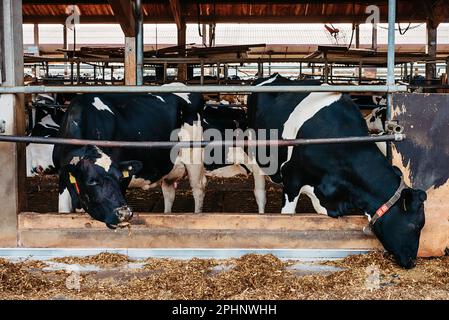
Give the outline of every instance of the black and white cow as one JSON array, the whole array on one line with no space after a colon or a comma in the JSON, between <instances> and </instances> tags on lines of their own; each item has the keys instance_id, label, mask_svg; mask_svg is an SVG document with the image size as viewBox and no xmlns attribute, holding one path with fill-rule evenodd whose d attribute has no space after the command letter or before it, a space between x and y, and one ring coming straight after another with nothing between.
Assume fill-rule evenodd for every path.
<instances>
[{"instance_id":1,"label":"black and white cow","mask_svg":"<svg viewBox=\"0 0 449 320\"><path fill-rule=\"evenodd\" d=\"M82 147L66 145L55 147L53 157L59 171L59 212L72 212L76 209L82 209L91 215L94 219L105 222L110 229L127 225L133 214L125 202L124 194L132 178L134 182L144 189L161 184L164 197L165 211L170 213L175 196L176 181L188 173L195 201L195 213L202 210L205 182L202 164L184 163L184 150L188 153L189 149L182 149L178 157L172 162L170 149L110 148L102 148L95 146ZM198 112L203 106L202 96L198 94L83 94L73 99L67 111L61 127L59 137L66 138L124 141L169 141L173 132L181 128L189 134L188 139L195 138L194 128L201 128ZM184 140L181 131L179 139Z\"/></svg>"},{"instance_id":2,"label":"black and white cow","mask_svg":"<svg viewBox=\"0 0 449 320\"><path fill-rule=\"evenodd\" d=\"M56 137L58 134L60 125L65 112L64 108L59 104L53 95L39 94L36 98L36 100L32 107L29 119L29 127L32 128L28 136L37 137ZM29 177L39 174L46 173L52 173L54 170L54 166L52 156L54 146L47 144L28 144L26 148L26 153L27 175Z\"/></svg>"},{"instance_id":3,"label":"black and white cow","mask_svg":"<svg viewBox=\"0 0 449 320\"><path fill-rule=\"evenodd\" d=\"M412 268L415 264L421 230L425 223L423 203L426 199L426 192L404 186L400 170L391 165L374 143L350 144L308 145L279 148L276 174L269 175L272 180L283 185L283 213L295 213L299 195L303 193L310 197L316 212L335 217L343 216L351 209L360 209L374 219L371 225L372 230L387 250L394 255L398 263L405 268ZM249 127L258 130L277 129L282 139L367 136L367 126L357 106L348 95L332 92L314 93L258 93L250 95L248 102ZM295 83L278 75L274 75L270 78L257 81L255 85L294 85Z\"/></svg>"}]
</instances>

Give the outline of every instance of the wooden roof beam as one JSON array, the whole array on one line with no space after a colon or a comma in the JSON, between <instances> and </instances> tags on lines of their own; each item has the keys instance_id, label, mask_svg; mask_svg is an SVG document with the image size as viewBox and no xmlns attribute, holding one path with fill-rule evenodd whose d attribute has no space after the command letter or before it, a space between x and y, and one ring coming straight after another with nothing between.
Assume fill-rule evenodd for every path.
<instances>
[{"instance_id":1,"label":"wooden roof beam","mask_svg":"<svg viewBox=\"0 0 449 320\"><path fill-rule=\"evenodd\" d=\"M185 22L182 16L181 9L181 5L179 0L169 0L170 4L171 11L172 11L175 22L177 26L178 30L182 29Z\"/></svg>"},{"instance_id":2,"label":"wooden roof beam","mask_svg":"<svg viewBox=\"0 0 449 320\"><path fill-rule=\"evenodd\" d=\"M124 33L125 37L136 37L136 19L133 4L131 0L108 0L109 3L114 14L116 20L120 25Z\"/></svg>"}]
</instances>

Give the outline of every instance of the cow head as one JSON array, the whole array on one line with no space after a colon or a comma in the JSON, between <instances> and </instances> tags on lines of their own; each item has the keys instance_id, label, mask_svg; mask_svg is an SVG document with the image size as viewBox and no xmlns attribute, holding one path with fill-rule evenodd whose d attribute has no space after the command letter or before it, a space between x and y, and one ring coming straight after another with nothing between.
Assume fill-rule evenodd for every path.
<instances>
[{"instance_id":1,"label":"cow head","mask_svg":"<svg viewBox=\"0 0 449 320\"><path fill-rule=\"evenodd\" d=\"M372 225L372 229L386 250L392 254L400 266L408 269L413 268L416 264L416 259L418 250L421 231L425 223L424 206L424 202L427 198L426 192L416 189L406 188L402 190L399 200L380 218Z\"/></svg>"},{"instance_id":2,"label":"cow head","mask_svg":"<svg viewBox=\"0 0 449 320\"><path fill-rule=\"evenodd\" d=\"M60 174L61 178L65 179L65 184L69 190L72 200L73 206L82 208L96 220L104 222L109 228L113 229L127 226L129 221L133 215L131 208L127 206L121 186L121 180L125 178L129 178L138 172L142 167L141 161L128 161L117 163L113 162L109 156L96 147L87 147L85 154L81 157L73 157L71 162L62 169Z\"/></svg>"}]
</instances>

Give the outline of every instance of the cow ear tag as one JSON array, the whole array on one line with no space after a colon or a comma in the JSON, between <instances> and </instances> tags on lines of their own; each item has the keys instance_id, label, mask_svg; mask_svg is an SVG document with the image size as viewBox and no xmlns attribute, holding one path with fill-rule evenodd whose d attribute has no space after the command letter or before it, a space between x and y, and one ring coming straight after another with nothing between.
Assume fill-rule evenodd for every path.
<instances>
[{"instance_id":1,"label":"cow ear tag","mask_svg":"<svg viewBox=\"0 0 449 320\"><path fill-rule=\"evenodd\" d=\"M362 230L365 235L370 236L374 236L374 234L370 226L368 225L367 225L363 227L363 230Z\"/></svg>"},{"instance_id":2,"label":"cow ear tag","mask_svg":"<svg viewBox=\"0 0 449 320\"><path fill-rule=\"evenodd\" d=\"M75 184L76 184L76 180L74 176L70 173L69 172L69 177L70 183Z\"/></svg>"},{"instance_id":3,"label":"cow ear tag","mask_svg":"<svg viewBox=\"0 0 449 320\"><path fill-rule=\"evenodd\" d=\"M125 170L122 172L124 178L128 178L129 176L129 171Z\"/></svg>"}]
</instances>

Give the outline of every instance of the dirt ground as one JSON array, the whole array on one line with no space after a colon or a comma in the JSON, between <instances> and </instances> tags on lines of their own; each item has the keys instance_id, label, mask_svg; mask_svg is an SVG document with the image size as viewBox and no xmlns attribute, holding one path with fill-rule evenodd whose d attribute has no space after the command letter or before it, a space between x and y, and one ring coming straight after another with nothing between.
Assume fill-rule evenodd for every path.
<instances>
[{"instance_id":1,"label":"dirt ground","mask_svg":"<svg viewBox=\"0 0 449 320\"><path fill-rule=\"evenodd\" d=\"M251 176L247 177L242 176L227 179L211 178L208 181L204 205L204 212L250 213L258 213L257 206L253 193L253 180ZM40 213L57 212L58 186L58 178L54 175L47 175L47 176L27 178L27 211ZM146 191L139 189L128 189L127 196L128 204L137 212L163 212L163 198L161 188L156 188ZM192 212L194 208L193 196L189 186L188 180L184 179L178 185L173 211L177 213L184 212ZM282 190L280 186L267 181L267 200L266 213L279 213L282 205ZM314 211L309 198L305 196L301 196L298 206L298 212L304 212L309 213Z\"/></svg>"},{"instance_id":2,"label":"dirt ground","mask_svg":"<svg viewBox=\"0 0 449 320\"><path fill-rule=\"evenodd\" d=\"M77 299L265 299L321 299L325 300L344 299L449 299L449 257L429 259L419 259L417 267L411 270L405 270L397 267L390 257L379 251L368 254L348 257L342 260L320 262L325 266L331 268L332 272L297 272L295 261L282 261L271 255L259 255L249 254L237 259L221 260L192 259L187 261L163 259L150 259L139 261L132 261L126 256L108 253L102 253L95 256L79 258L70 257L56 259L49 261L27 261L14 263L0 258L0 299L52 299L56 300Z\"/></svg>"}]
</instances>

